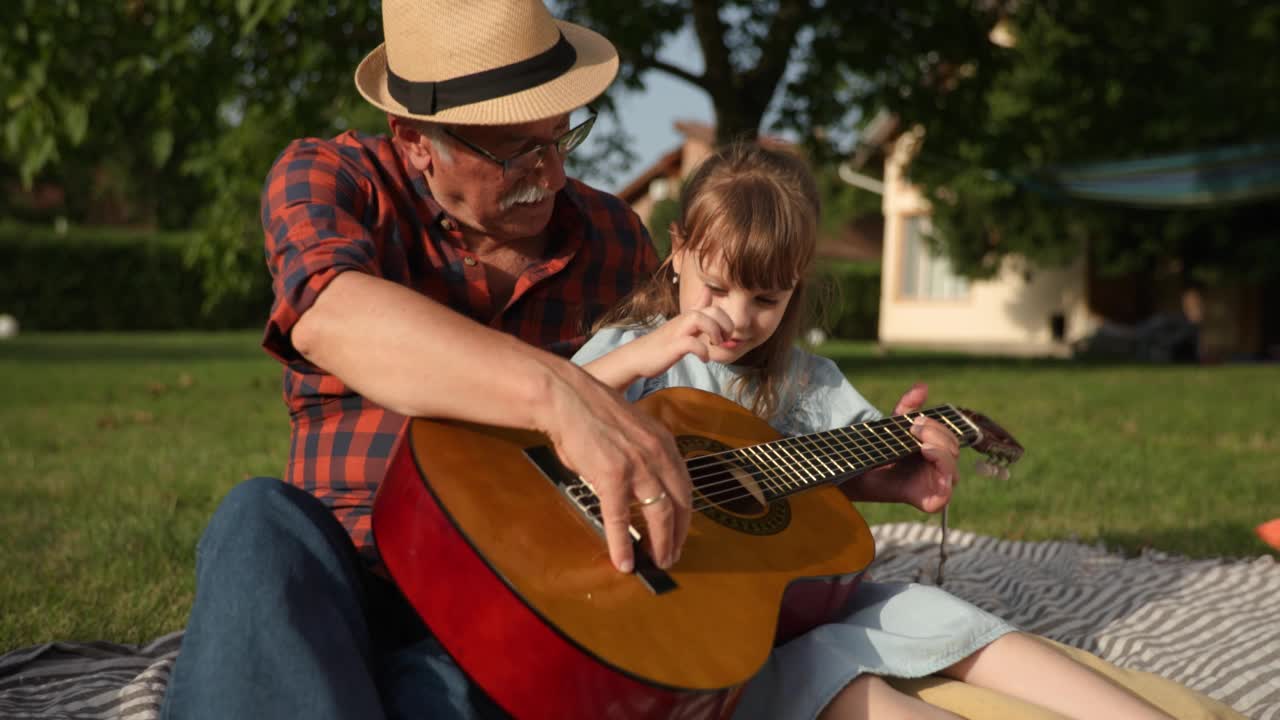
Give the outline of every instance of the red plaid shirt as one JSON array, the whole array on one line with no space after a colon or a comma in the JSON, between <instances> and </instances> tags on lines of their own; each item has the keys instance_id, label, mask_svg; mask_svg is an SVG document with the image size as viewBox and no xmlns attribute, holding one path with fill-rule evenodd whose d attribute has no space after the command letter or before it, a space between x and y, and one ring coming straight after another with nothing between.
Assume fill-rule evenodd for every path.
<instances>
[{"instance_id":1,"label":"red plaid shirt","mask_svg":"<svg viewBox=\"0 0 1280 720\"><path fill-rule=\"evenodd\" d=\"M547 258L523 271L505 308L492 308L483 266L465 262L471 257L453 223L430 195L421 174L407 166L388 137L347 132L331 140L307 139L292 142L272 165L262 197L262 220L275 298L265 331L264 348L284 364L283 391L291 417L292 439L285 480L316 495L331 508L365 556L372 560L371 503L395 442L407 423L406 418L362 398L336 377L308 363L291 344L290 333L296 321L337 273L353 270L384 278L414 289L479 322L568 357L584 342L584 328L652 272L657 260L650 239L636 214L619 199L571 179L556 197Z\"/></svg>"}]
</instances>

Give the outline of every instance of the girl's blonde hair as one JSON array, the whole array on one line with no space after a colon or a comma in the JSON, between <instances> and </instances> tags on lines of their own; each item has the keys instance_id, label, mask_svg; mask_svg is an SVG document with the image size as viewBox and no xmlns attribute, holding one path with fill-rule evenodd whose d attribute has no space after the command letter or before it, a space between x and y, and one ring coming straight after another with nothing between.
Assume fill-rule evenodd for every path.
<instances>
[{"instance_id":1,"label":"girl's blonde hair","mask_svg":"<svg viewBox=\"0 0 1280 720\"><path fill-rule=\"evenodd\" d=\"M758 416L768 420L777 409L791 351L801 331L805 313L807 276L816 251L820 203L817 185L804 160L794 153L765 147L753 142L737 142L717 151L701 163L682 189L680 218L671 228L672 253L680 249L703 265L721 253L731 282L743 288L767 290L794 288L793 295L773 336L739 360L748 370L735 390L740 399L750 391L750 402L745 404ZM592 331L608 326L636 326L646 324L656 316L670 318L679 313L677 278L669 256L647 282L598 320Z\"/></svg>"}]
</instances>

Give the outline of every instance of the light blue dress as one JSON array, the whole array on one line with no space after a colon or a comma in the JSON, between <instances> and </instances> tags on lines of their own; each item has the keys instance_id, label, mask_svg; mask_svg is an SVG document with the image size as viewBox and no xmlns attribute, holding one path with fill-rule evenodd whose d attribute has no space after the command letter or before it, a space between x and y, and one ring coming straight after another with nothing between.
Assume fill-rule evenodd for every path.
<instances>
[{"instance_id":1,"label":"light blue dress","mask_svg":"<svg viewBox=\"0 0 1280 720\"><path fill-rule=\"evenodd\" d=\"M862 673L911 679L932 674L960 661L1016 627L938 588L916 584L864 582L858 588L850 614L841 620L818 627L776 648L760 672L747 684L733 720L767 719L814 719L842 688ZM795 348L791 359L788 384L780 399L780 408L768 423L784 435L807 434L881 418L881 414L858 393L832 361ZM741 369L737 366L704 362L689 354L663 375L636 381L623 392L631 402L666 387L691 387L714 392L745 405L732 389ZM572 358L581 366L652 330L648 328L608 328L594 335Z\"/></svg>"}]
</instances>

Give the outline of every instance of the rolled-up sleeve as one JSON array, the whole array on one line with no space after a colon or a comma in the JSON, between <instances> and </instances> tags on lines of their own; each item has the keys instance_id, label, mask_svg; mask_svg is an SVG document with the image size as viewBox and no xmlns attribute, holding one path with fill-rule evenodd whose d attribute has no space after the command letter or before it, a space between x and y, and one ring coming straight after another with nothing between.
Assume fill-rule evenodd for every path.
<instances>
[{"instance_id":1,"label":"rolled-up sleeve","mask_svg":"<svg viewBox=\"0 0 1280 720\"><path fill-rule=\"evenodd\" d=\"M277 159L268 176L261 200L261 218L265 236L266 261L273 280L274 300L266 328L262 347L285 364L304 362L292 344L290 333L299 317L310 308L321 291L341 272L354 270L379 276L378 248L370 230L360 219L368 214L371 193L367 179L330 144L303 139L290 144Z\"/></svg>"}]
</instances>

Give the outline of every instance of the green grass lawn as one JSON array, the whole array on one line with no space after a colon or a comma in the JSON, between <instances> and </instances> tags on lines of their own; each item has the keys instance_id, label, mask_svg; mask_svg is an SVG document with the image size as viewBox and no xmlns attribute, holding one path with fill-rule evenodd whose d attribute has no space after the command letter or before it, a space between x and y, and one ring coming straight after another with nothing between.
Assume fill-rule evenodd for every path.
<instances>
[{"instance_id":1,"label":"green grass lawn","mask_svg":"<svg viewBox=\"0 0 1280 720\"><path fill-rule=\"evenodd\" d=\"M288 448L288 419L280 397L278 366L258 349L258 333L186 334L27 335L0 343L0 540L0 652L53 639L141 642L182 626L193 595L193 545L220 497L244 476L281 474ZM1251 531L1258 522L1280 516L1280 402L1280 368L1273 366L1202 367L1075 364L1061 361L976 359L935 354L875 355L867 344L834 343L824 347L872 402L887 410L916 379L930 382L932 402L947 402L984 412L1012 432L1028 449L1008 482L965 474L950 513L955 527L1016 539L1075 538L1133 552L1146 547L1196 556L1250 556L1268 551ZM921 519L911 509L864 506L870 522ZM963 468L977 456L966 452Z\"/></svg>"}]
</instances>

